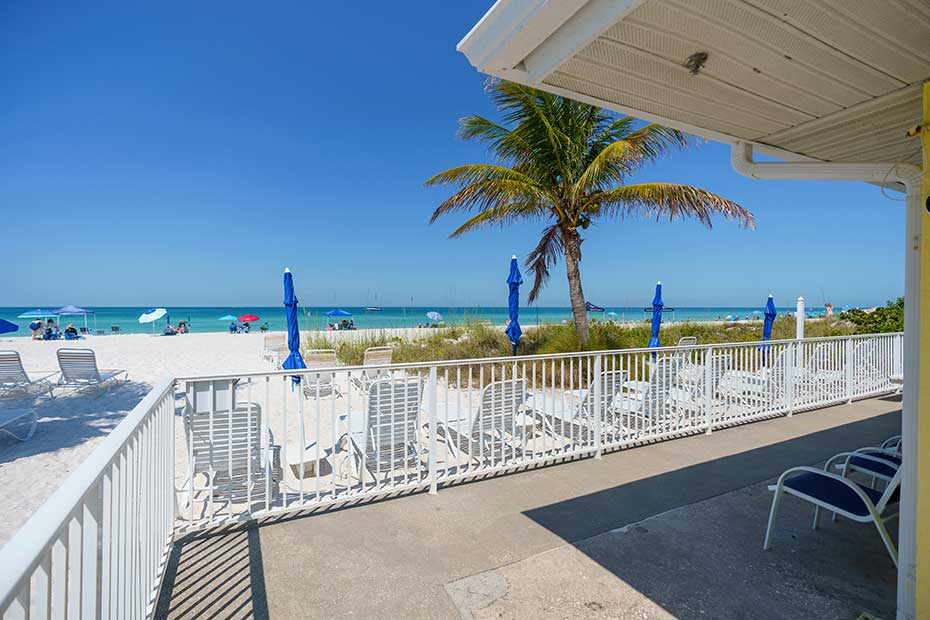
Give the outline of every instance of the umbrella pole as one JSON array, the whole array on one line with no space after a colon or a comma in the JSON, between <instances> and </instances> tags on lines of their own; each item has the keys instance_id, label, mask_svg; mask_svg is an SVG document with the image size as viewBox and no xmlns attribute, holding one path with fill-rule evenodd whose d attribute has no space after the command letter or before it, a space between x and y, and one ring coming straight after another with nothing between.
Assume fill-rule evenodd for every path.
<instances>
[{"instance_id":1,"label":"umbrella pole","mask_svg":"<svg viewBox=\"0 0 930 620\"><path fill-rule=\"evenodd\" d=\"M517 354L517 346L518 345L514 344L512 346L512 352L513 356L516 356Z\"/></svg>"}]
</instances>

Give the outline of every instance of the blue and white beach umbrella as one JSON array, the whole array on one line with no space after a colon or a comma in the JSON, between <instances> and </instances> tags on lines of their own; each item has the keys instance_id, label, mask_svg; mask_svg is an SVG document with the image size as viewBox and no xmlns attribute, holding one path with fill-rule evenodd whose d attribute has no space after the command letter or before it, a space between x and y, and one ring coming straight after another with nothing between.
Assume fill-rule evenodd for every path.
<instances>
[{"instance_id":1,"label":"blue and white beach umbrella","mask_svg":"<svg viewBox=\"0 0 930 620\"><path fill-rule=\"evenodd\" d=\"M777 312L774 304L773 295L769 295L763 314L764 314L763 335L763 340L766 341L771 339L772 332L774 321L777 316Z\"/></svg>"},{"instance_id":2,"label":"blue and white beach umbrella","mask_svg":"<svg viewBox=\"0 0 930 620\"><path fill-rule=\"evenodd\" d=\"M435 323L440 323L444 321L443 316L439 312L433 311L429 311L426 315L429 319Z\"/></svg>"},{"instance_id":3,"label":"blue and white beach umbrella","mask_svg":"<svg viewBox=\"0 0 930 620\"><path fill-rule=\"evenodd\" d=\"M19 329L18 325L4 319L0 319L0 334L15 332Z\"/></svg>"},{"instance_id":4,"label":"blue and white beach umbrella","mask_svg":"<svg viewBox=\"0 0 930 620\"><path fill-rule=\"evenodd\" d=\"M513 254L510 264L510 270L507 282L509 289L508 305L509 309L509 317L510 321L505 330L505 332L509 338L512 345L514 355L516 355L516 351L522 332L518 319L519 313L519 290L520 286L523 282L522 276L518 268L517 256Z\"/></svg>"},{"instance_id":5,"label":"blue and white beach umbrella","mask_svg":"<svg viewBox=\"0 0 930 620\"><path fill-rule=\"evenodd\" d=\"M17 318L39 318L37 319L50 318L56 316L55 311L46 309L37 309L20 314Z\"/></svg>"},{"instance_id":6,"label":"blue and white beach umbrella","mask_svg":"<svg viewBox=\"0 0 930 620\"><path fill-rule=\"evenodd\" d=\"M284 272L284 303L287 323L289 355L282 364L283 369L305 369L306 365L299 351L300 344L299 329L297 315L298 300L295 294L291 271L286 268ZM291 378L295 384L300 383L300 377L295 375Z\"/></svg>"},{"instance_id":7,"label":"blue and white beach umbrella","mask_svg":"<svg viewBox=\"0 0 930 620\"><path fill-rule=\"evenodd\" d=\"M654 298L652 302L652 314L651 336L648 347L653 348L661 346L659 338L660 327L661 325L664 306L662 296L662 287L661 282L657 282Z\"/></svg>"}]
</instances>

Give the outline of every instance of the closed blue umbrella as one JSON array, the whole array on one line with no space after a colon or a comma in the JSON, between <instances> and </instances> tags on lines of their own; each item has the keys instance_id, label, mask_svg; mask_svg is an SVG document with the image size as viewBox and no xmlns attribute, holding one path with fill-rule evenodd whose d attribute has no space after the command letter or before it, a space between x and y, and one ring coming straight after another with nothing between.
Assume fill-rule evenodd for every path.
<instances>
[{"instance_id":1,"label":"closed blue umbrella","mask_svg":"<svg viewBox=\"0 0 930 620\"><path fill-rule=\"evenodd\" d=\"M510 321L505 331L511 342L513 350L515 356L517 348L522 332L518 319L519 311L519 290L520 286L523 282L522 276L518 268L517 260L517 256L513 255L511 259L509 275L507 279L509 290L508 304Z\"/></svg>"},{"instance_id":2,"label":"closed blue umbrella","mask_svg":"<svg viewBox=\"0 0 930 620\"><path fill-rule=\"evenodd\" d=\"M3 319L0 319L0 334L15 332L19 329L18 325Z\"/></svg>"},{"instance_id":3,"label":"closed blue umbrella","mask_svg":"<svg viewBox=\"0 0 930 620\"><path fill-rule=\"evenodd\" d=\"M652 315L651 336L648 347L652 348L661 346L659 338L659 335L663 312L664 309L662 295L662 287L661 282L658 282L655 289L655 293L652 305Z\"/></svg>"},{"instance_id":4,"label":"closed blue umbrella","mask_svg":"<svg viewBox=\"0 0 930 620\"><path fill-rule=\"evenodd\" d=\"M769 295L764 311L763 340L766 341L771 339L772 332L774 321L777 316L777 312L774 304L773 295Z\"/></svg>"},{"instance_id":5,"label":"closed blue umbrella","mask_svg":"<svg viewBox=\"0 0 930 620\"><path fill-rule=\"evenodd\" d=\"M284 303L287 323L289 355L283 363L281 368L288 369L305 369L306 365L299 351L300 344L299 329L297 317L297 310L298 300L295 295L292 276L291 272L286 268L284 272ZM300 382L300 376L293 376L292 379L295 384Z\"/></svg>"}]
</instances>

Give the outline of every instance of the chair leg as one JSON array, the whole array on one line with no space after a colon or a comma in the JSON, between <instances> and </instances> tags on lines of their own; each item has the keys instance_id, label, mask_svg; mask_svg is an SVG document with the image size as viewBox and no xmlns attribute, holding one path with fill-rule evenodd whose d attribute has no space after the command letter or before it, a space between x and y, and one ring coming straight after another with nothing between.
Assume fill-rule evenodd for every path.
<instances>
[{"instance_id":1,"label":"chair leg","mask_svg":"<svg viewBox=\"0 0 930 620\"><path fill-rule=\"evenodd\" d=\"M890 536L882 521L877 519L875 523L882 540L892 559L896 568L898 568L898 553L893 541Z\"/></svg>"},{"instance_id":2,"label":"chair leg","mask_svg":"<svg viewBox=\"0 0 930 620\"><path fill-rule=\"evenodd\" d=\"M767 550L770 548L771 534L774 528L776 517L782 494L781 486L779 485L775 492L771 508L767 527L763 546L763 550Z\"/></svg>"},{"instance_id":3,"label":"chair leg","mask_svg":"<svg viewBox=\"0 0 930 620\"><path fill-rule=\"evenodd\" d=\"M820 506L815 505L812 525L812 530L817 531L818 527L820 512Z\"/></svg>"}]
</instances>

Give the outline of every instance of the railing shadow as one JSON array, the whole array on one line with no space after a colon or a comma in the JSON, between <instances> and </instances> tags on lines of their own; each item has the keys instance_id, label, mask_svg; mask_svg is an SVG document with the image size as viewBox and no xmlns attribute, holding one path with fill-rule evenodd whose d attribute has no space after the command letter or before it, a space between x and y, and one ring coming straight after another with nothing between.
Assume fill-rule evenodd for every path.
<instances>
[{"instance_id":1,"label":"railing shadow","mask_svg":"<svg viewBox=\"0 0 930 620\"><path fill-rule=\"evenodd\" d=\"M269 618L261 548L257 526L253 524L230 527L224 530L188 536L175 543L166 568L166 574L154 616L158 620L186 620L190 619L231 620L251 619L262 620Z\"/></svg>"}]
</instances>

